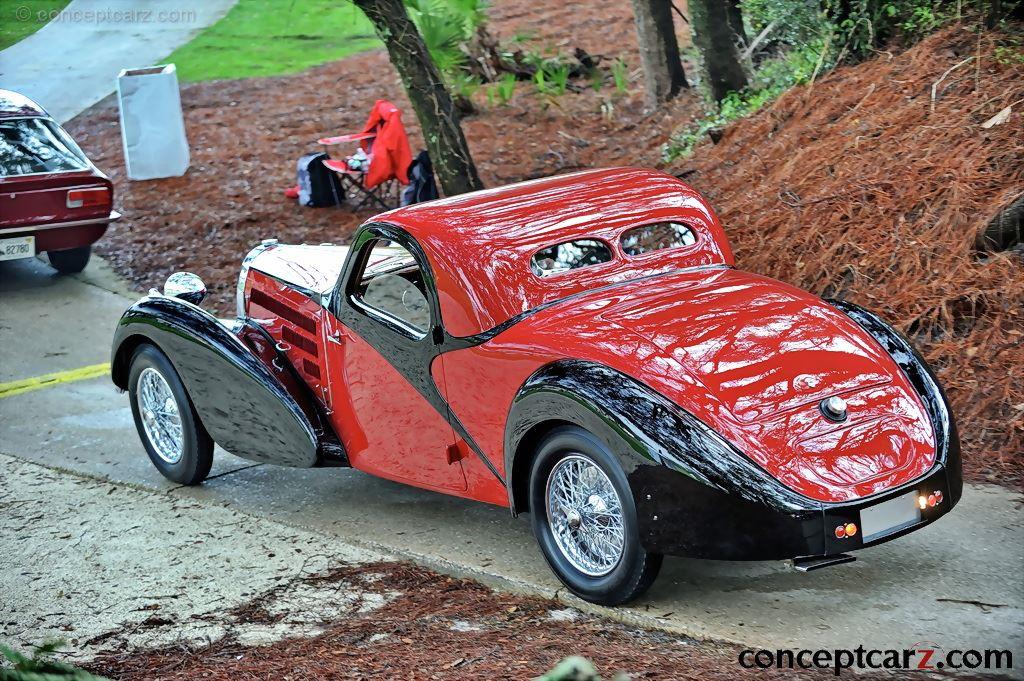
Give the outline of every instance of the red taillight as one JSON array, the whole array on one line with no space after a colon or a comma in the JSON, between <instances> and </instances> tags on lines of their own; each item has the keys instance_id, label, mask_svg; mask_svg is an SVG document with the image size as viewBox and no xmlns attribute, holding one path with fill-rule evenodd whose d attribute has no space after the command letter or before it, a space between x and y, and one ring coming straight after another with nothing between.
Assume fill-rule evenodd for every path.
<instances>
[{"instance_id":1,"label":"red taillight","mask_svg":"<svg viewBox=\"0 0 1024 681\"><path fill-rule=\"evenodd\" d=\"M856 524L852 523L848 523L844 525L840 525L835 528L835 534L836 538L840 539L848 537L852 537L856 535L858 531Z\"/></svg>"},{"instance_id":2,"label":"red taillight","mask_svg":"<svg viewBox=\"0 0 1024 681\"><path fill-rule=\"evenodd\" d=\"M66 204L67 208L91 208L107 206L111 204L111 194L109 188L105 187L96 187L92 188L69 190L66 199Z\"/></svg>"},{"instance_id":3,"label":"red taillight","mask_svg":"<svg viewBox=\"0 0 1024 681\"><path fill-rule=\"evenodd\" d=\"M941 491L935 491L933 495L934 495L936 502L936 504L940 504L943 500L943 496Z\"/></svg>"}]
</instances>

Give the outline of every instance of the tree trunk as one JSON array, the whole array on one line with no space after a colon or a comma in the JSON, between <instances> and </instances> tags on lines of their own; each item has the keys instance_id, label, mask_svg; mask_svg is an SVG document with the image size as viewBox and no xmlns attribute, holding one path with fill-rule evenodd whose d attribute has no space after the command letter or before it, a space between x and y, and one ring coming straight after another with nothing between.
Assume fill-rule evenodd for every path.
<instances>
[{"instance_id":1,"label":"tree trunk","mask_svg":"<svg viewBox=\"0 0 1024 681\"><path fill-rule=\"evenodd\" d=\"M742 11L740 5L739 0L725 0L727 4L728 16L729 25L733 33L739 41L742 47L747 47L750 43L744 27Z\"/></svg>"},{"instance_id":2,"label":"tree trunk","mask_svg":"<svg viewBox=\"0 0 1024 681\"><path fill-rule=\"evenodd\" d=\"M673 20L670 0L632 0L648 106L653 108L675 97L680 91L688 86L681 60Z\"/></svg>"},{"instance_id":3,"label":"tree trunk","mask_svg":"<svg viewBox=\"0 0 1024 681\"><path fill-rule=\"evenodd\" d=\"M748 86L747 76L740 61L740 56L729 20L729 0L690 0L691 25L695 33L695 42L702 55L709 84L713 97L719 102L731 91L739 91Z\"/></svg>"},{"instance_id":4,"label":"tree trunk","mask_svg":"<svg viewBox=\"0 0 1024 681\"><path fill-rule=\"evenodd\" d=\"M1014 247L1024 243L1024 193L999 210L976 240L976 249L985 252L1007 251Z\"/></svg>"},{"instance_id":5,"label":"tree trunk","mask_svg":"<svg viewBox=\"0 0 1024 681\"><path fill-rule=\"evenodd\" d=\"M996 27L1002 14L1002 4L1001 0L989 0L985 22L986 28L990 30ZM1018 8L1022 3L1018 3Z\"/></svg>"},{"instance_id":6,"label":"tree trunk","mask_svg":"<svg viewBox=\"0 0 1024 681\"><path fill-rule=\"evenodd\" d=\"M435 173L446 195L450 196L483 188L461 128L459 117L452 100L415 24L410 19L402 0L353 0L374 25L376 32L387 48L391 62L398 72L419 121Z\"/></svg>"}]
</instances>

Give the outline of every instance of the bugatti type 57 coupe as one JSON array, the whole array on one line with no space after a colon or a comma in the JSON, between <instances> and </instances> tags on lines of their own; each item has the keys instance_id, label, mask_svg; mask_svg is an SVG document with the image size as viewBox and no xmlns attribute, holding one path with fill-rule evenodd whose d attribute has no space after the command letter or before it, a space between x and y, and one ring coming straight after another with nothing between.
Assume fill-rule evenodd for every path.
<instances>
[{"instance_id":1,"label":"bugatti type 57 coupe","mask_svg":"<svg viewBox=\"0 0 1024 681\"><path fill-rule=\"evenodd\" d=\"M259 244L244 258L237 286L237 319L221 321L198 306L207 290L196 275L179 273L124 312L112 348L112 381L127 391L142 443L159 472L177 482L197 485L210 471L214 443L243 458L286 466L348 466L401 483L528 512L543 556L561 581L583 599L611 605L634 598L652 584L665 554L728 560L787 559L804 571L853 559L847 552L890 540L933 522L957 504L962 488L959 441L946 399L933 374L907 340L874 314L848 302L824 300L778 281L737 269L723 228L707 201L676 177L642 169L616 168L548 178L410 206L377 215L360 227L348 246Z\"/></svg>"}]
</instances>

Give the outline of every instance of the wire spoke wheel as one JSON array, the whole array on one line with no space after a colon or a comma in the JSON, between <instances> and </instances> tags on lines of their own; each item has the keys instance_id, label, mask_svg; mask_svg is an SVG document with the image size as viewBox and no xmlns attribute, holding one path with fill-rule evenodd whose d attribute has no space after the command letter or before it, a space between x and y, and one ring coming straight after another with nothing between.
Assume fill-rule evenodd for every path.
<instances>
[{"instance_id":1,"label":"wire spoke wheel","mask_svg":"<svg viewBox=\"0 0 1024 681\"><path fill-rule=\"evenodd\" d=\"M169 464L174 464L181 460L184 453L184 434L179 406L169 385L161 373L154 368L146 367L139 376L137 387L137 402L145 434L157 456Z\"/></svg>"},{"instance_id":2,"label":"wire spoke wheel","mask_svg":"<svg viewBox=\"0 0 1024 681\"><path fill-rule=\"evenodd\" d=\"M591 460L581 455L573 453L561 459L551 470L546 484L546 506L548 522L558 549L575 568L589 576L598 577L608 574L617 566L622 558L625 544L625 529L621 501L608 475Z\"/></svg>"}]
</instances>

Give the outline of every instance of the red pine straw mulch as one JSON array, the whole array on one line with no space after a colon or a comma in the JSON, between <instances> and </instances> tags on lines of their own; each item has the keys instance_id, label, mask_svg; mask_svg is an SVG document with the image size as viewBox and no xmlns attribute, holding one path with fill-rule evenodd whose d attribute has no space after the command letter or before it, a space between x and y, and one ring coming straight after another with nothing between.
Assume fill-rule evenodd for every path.
<instances>
[{"instance_id":1,"label":"red pine straw mulch","mask_svg":"<svg viewBox=\"0 0 1024 681\"><path fill-rule=\"evenodd\" d=\"M968 478L1021 486L1024 476L1024 250L982 255L974 251L975 238L999 208L1024 193L1024 71L1019 64L1001 64L992 56L1000 33L987 33L979 39L964 25L942 30L903 54L884 54L870 62L830 73L812 86L793 89L766 110L729 128L720 145L701 147L694 158L674 169L695 171L685 177L712 200L726 226L740 266L826 296L842 297L874 310L912 337L936 372L951 399L963 443ZM984 130L979 125L1012 103L1015 108L1009 122ZM940 86L931 112L931 87L947 69L970 55L975 59L949 74Z\"/></svg>"},{"instance_id":2,"label":"red pine straw mulch","mask_svg":"<svg viewBox=\"0 0 1024 681\"><path fill-rule=\"evenodd\" d=\"M742 669L737 662L741 647L640 630L605 619L576 613L574 620L553 619L551 610L569 611L554 601L495 592L475 581L441 576L429 570L401 562L340 569L321 579L352 581L362 591L400 594L378 610L346 612L317 636L291 639L259 647L243 645L230 636L199 648L176 646L149 652L110 652L88 663L88 670L115 679L365 679L528 679L540 676L570 654L589 658L607 680L621 669L633 679L682 679L732 681ZM757 670L757 678L836 678L830 670L779 670ZM252 623L267 620L259 600L232 613ZM874 673L868 679L884 678Z\"/></svg>"}]
</instances>

